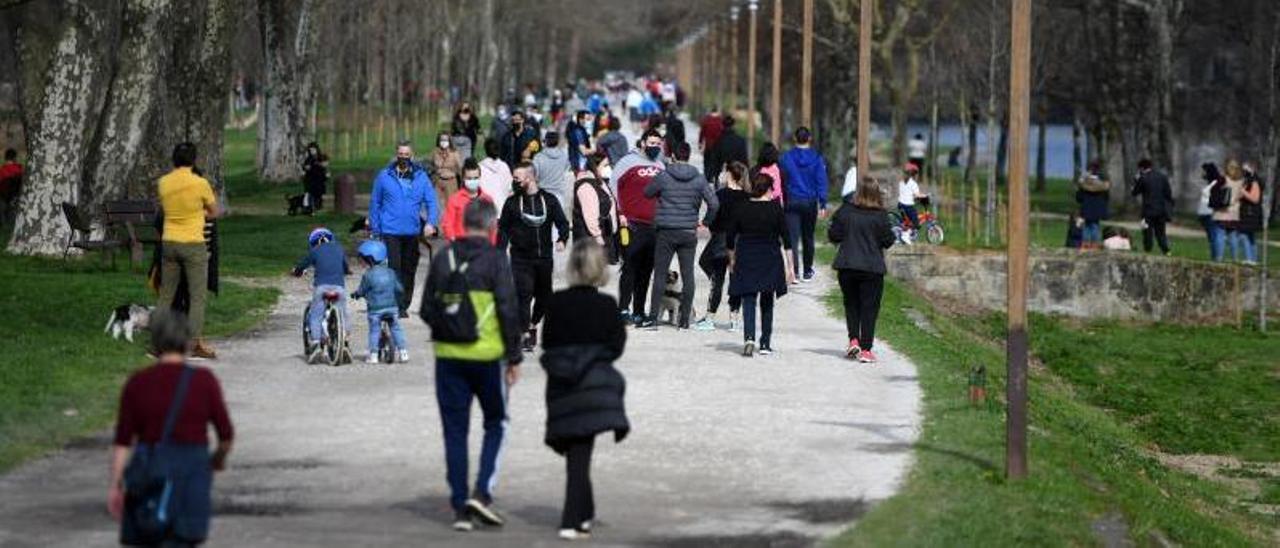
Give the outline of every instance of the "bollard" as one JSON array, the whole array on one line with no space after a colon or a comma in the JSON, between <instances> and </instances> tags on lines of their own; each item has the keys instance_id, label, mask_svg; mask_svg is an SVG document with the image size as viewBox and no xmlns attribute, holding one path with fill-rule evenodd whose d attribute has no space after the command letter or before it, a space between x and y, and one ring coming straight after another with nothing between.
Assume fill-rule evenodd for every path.
<instances>
[{"instance_id":1,"label":"bollard","mask_svg":"<svg viewBox=\"0 0 1280 548\"><path fill-rule=\"evenodd\" d=\"M335 199L338 212L342 214L355 214L355 177L348 173L344 173L337 178L335 186Z\"/></svg>"}]
</instances>

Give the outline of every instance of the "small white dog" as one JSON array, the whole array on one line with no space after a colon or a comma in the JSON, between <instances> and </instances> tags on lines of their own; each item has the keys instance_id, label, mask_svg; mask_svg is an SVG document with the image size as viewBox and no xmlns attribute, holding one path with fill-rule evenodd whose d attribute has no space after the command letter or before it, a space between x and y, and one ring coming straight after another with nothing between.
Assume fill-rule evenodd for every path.
<instances>
[{"instance_id":1,"label":"small white dog","mask_svg":"<svg viewBox=\"0 0 1280 548\"><path fill-rule=\"evenodd\" d=\"M150 317L153 307L134 304L126 304L113 309L103 333L110 332L112 339L118 339L123 335L126 340L133 343L133 333L135 329L144 329L148 327Z\"/></svg>"}]
</instances>

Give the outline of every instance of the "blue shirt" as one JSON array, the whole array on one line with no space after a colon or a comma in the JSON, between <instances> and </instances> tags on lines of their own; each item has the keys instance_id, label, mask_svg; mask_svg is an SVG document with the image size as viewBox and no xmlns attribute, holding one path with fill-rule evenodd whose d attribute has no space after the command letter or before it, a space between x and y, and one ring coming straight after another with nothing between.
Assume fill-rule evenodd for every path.
<instances>
[{"instance_id":1,"label":"blue shirt","mask_svg":"<svg viewBox=\"0 0 1280 548\"><path fill-rule=\"evenodd\" d=\"M416 163L411 163L408 171L401 175L394 161L384 169L379 171L374 181L370 201L368 220L372 234L399 236L416 236L422 233L425 209L425 221L435 227L439 217L439 206L436 202L435 191L425 169Z\"/></svg>"},{"instance_id":2,"label":"blue shirt","mask_svg":"<svg viewBox=\"0 0 1280 548\"><path fill-rule=\"evenodd\" d=\"M294 274L299 276L309 268L314 267L315 271L313 286L317 287L323 285L340 286L345 287L344 276L350 272L343 248L335 241L331 241L312 248L307 255L300 260L295 267Z\"/></svg>"}]
</instances>

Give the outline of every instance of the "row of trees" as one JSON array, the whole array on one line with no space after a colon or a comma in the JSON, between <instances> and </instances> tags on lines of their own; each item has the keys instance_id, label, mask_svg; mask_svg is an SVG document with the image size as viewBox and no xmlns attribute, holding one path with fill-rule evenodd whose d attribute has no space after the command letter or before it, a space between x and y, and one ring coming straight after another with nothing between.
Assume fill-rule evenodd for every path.
<instances>
[{"instance_id":1,"label":"row of trees","mask_svg":"<svg viewBox=\"0 0 1280 548\"><path fill-rule=\"evenodd\" d=\"M352 2L337 0L0 0L0 68L0 88L18 90L15 104L0 107L17 113L23 130L28 172L9 251L28 254L57 254L70 233L58 204L69 201L91 210L111 199L152 194L155 179L166 171L172 144L189 139L198 145L207 174L221 184L223 131L233 81L248 81L260 90L257 167L262 180L280 182L296 179L309 118L321 107L339 111L343 105L374 105L386 111L446 96L453 87L486 109L508 91L529 84L550 87L612 63L618 47L647 51L650 55L629 58L633 68L646 66L659 45L680 31L674 22L698 15L709 6L673 0L563 0L540 2L513 0L375 0Z\"/></svg>"}]
</instances>

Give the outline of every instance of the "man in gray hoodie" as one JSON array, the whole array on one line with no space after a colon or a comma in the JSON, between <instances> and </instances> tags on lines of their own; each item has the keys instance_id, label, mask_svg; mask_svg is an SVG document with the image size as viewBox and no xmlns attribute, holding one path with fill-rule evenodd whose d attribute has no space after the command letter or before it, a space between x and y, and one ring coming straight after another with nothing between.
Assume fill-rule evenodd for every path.
<instances>
[{"instance_id":1,"label":"man in gray hoodie","mask_svg":"<svg viewBox=\"0 0 1280 548\"><path fill-rule=\"evenodd\" d=\"M538 188L546 191L557 197L568 220L573 218L572 173L566 150L560 146L560 134L554 131L549 131L544 137L544 148L535 155L532 161L536 175Z\"/></svg>"},{"instance_id":2,"label":"man in gray hoodie","mask_svg":"<svg viewBox=\"0 0 1280 548\"><path fill-rule=\"evenodd\" d=\"M682 290L677 328L688 328L695 291L695 255L698 241L696 229L710 224L720 206L711 186L697 169L688 163L692 147L685 141L674 145L672 162L645 187L644 195L658 200L654 223L656 230L656 243L653 285L650 302L651 312L649 318L639 326L655 330L662 313L662 297L666 291L668 271L673 255L679 258ZM703 202L707 204L706 215L699 216Z\"/></svg>"}]
</instances>

